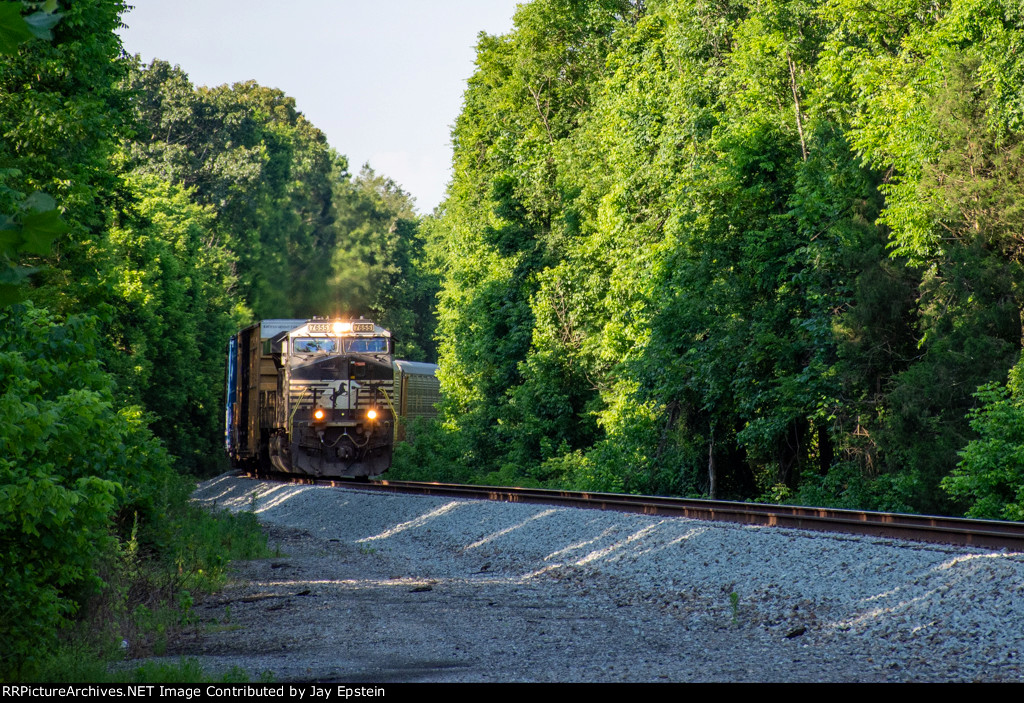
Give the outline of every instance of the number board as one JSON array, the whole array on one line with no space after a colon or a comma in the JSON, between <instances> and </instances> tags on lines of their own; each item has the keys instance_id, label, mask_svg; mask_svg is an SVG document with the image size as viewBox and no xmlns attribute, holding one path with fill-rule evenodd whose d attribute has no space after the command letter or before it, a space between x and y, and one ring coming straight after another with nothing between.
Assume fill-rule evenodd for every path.
<instances>
[{"instance_id":1,"label":"number board","mask_svg":"<svg viewBox=\"0 0 1024 703\"><path fill-rule=\"evenodd\" d=\"M308 331L311 333L331 333L331 325L328 323L310 323L308 326Z\"/></svg>"},{"instance_id":2,"label":"number board","mask_svg":"<svg viewBox=\"0 0 1024 703\"><path fill-rule=\"evenodd\" d=\"M353 323L353 332L374 332L374 323Z\"/></svg>"}]
</instances>

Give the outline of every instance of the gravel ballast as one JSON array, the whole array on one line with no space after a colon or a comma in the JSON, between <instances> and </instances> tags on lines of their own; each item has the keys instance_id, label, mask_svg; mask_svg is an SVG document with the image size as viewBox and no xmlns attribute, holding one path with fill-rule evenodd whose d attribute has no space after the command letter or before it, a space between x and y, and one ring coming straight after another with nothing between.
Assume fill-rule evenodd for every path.
<instances>
[{"instance_id":1,"label":"gravel ballast","mask_svg":"<svg viewBox=\"0 0 1024 703\"><path fill-rule=\"evenodd\" d=\"M851 536L549 506L489 502L253 481L227 474L199 485L194 499L210 507L255 511L282 556L239 564L232 585L196 607L204 625L178 642L171 654L196 657L211 672L240 665L255 679L266 671L279 681L977 681L1020 681L1024 623L1024 554Z\"/></svg>"}]
</instances>

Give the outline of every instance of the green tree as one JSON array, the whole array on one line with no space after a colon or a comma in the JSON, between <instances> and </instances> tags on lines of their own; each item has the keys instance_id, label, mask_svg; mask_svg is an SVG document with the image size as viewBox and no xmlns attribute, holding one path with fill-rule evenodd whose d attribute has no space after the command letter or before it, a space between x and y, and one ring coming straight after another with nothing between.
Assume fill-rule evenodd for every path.
<instances>
[{"instance_id":1,"label":"green tree","mask_svg":"<svg viewBox=\"0 0 1024 703\"><path fill-rule=\"evenodd\" d=\"M130 169L150 173L190 190L198 203L214 208L217 233L224 247L236 256L239 292L258 318L316 314L326 299L322 289L333 248L330 225L332 159L323 134L306 120L290 97L252 82L195 90L182 70L158 60L145 67L136 58L124 87L134 96L136 137L127 144Z\"/></svg>"},{"instance_id":2,"label":"green tree","mask_svg":"<svg viewBox=\"0 0 1024 703\"><path fill-rule=\"evenodd\" d=\"M390 179L377 174L366 165L355 179L350 179L339 156L335 179L333 232L335 241L330 274L324 291L330 296L327 306L336 314L365 314L389 330L398 342L396 352L401 357L418 360L431 360L435 358L433 302L438 288L436 277L429 272L425 258L425 242L411 196Z\"/></svg>"},{"instance_id":3,"label":"green tree","mask_svg":"<svg viewBox=\"0 0 1024 703\"><path fill-rule=\"evenodd\" d=\"M126 174L114 202L101 278L96 282L109 292L106 300L110 310L107 332L114 351L105 355L108 370L119 379L119 394L128 402L140 405L152 413L154 430L179 460L180 469L203 473L220 466L220 427L223 420L222 400L224 340L251 314L234 296L233 256L219 244L211 211L192 202L185 191L152 175Z\"/></svg>"},{"instance_id":4,"label":"green tree","mask_svg":"<svg viewBox=\"0 0 1024 703\"><path fill-rule=\"evenodd\" d=\"M520 7L515 17L516 31L504 37L480 36L476 74L470 79L463 110L454 128L454 179L431 245L443 273L438 318L440 373L452 420L463 434L466 457L486 470L496 470L507 462L505 442L518 463L542 451L552 454L573 433L571 415L584 400L554 388L519 388L531 373L523 363L547 367L539 358L527 363L535 323L531 301L540 289L538 275L558 262L564 248L577 231L574 219L563 209L573 187L563 182L559 159L564 142L585 119L614 39L615 28L640 10L626 2L573 2L543 1ZM573 380L558 373L558 354L545 357L556 365L542 372L564 387Z\"/></svg>"},{"instance_id":5,"label":"green tree","mask_svg":"<svg viewBox=\"0 0 1024 703\"><path fill-rule=\"evenodd\" d=\"M955 499L971 504L966 514L971 517L1023 521L1024 517L1024 399L1024 367L1019 362L1010 372L1010 377L1007 385L988 384L980 388L976 396L980 405L969 412L971 427L978 433L978 438L968 443L961 453L961 460L954 472L943 480L942 485Z\"/></svg>"},{"instance_id":6,"label":"green tree","mask_svg":"<svg viewBox=\"0 0 1024 703\"><path fill-rule=\"evenodd\" d=\"M115 88L123 69L117 59L121 46L114 32L124 4L107 0L86 0L62 8L47 21L59 16L60 21L48 30L53 41L28 41L0 60L0 128L5 137L0 144L0 199L3 203L4 254L10 267L10 247L17 248L21 266L39 270L33 297L66 311L82 311L94 307L94 267L90 260L91 246L104 227L104 193L109 191L113 181L108 160L123 129L119 119L125 109L124 96ZM23 279L23 274L8 268L4 278ZM4 2L5 12L11 14L21 3ZM58 203L64 225L58 224L54 203ZM52 3L44 3L43 11L52 10Z\"/></svg>"},{"instance_id":7,"label":"green tree","mask_svg":"<svg viewBox=\"0 0 1024 703\"><path fill-rule=\"evenodd\" d=\"M170 457L146 427L143 414L138 407L117 407L113 379L97 362L100 339L93 319L73 316L62 322L30 303L13 305L0 312L0 439L0 567L6 583L0 595L0 622L7 637L0 664L4 678L46 655L55 642L58 628L77 612L84 600L99 587L102 562L111 558L115 542L110 530L116 517L124 521L137 513L143 521L156 520L162 507L161 494L171 470Z\"/></svg>"}]
</instances>

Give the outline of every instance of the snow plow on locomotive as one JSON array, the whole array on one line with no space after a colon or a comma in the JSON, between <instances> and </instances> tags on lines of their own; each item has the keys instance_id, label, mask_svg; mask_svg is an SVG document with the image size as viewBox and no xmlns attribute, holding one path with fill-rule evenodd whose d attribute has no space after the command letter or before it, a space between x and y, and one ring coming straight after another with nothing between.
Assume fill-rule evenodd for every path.
<instances>
[{"instance_id":1,"label":"snow plow on locomotive","mask_svg":"<svg viewBox=\"0 0 1024 703\"><path fill-rule=\"evenodd\" d=\"M249 326L230 338L228 348L225 446L234 467L329 477L374 477L389 469L399 422L399 404L408 402L395 394L408 384L396 381L398 370L393 360L394 346L390 332L369 320L269 319Z\"/></svg>"}]
</instances>

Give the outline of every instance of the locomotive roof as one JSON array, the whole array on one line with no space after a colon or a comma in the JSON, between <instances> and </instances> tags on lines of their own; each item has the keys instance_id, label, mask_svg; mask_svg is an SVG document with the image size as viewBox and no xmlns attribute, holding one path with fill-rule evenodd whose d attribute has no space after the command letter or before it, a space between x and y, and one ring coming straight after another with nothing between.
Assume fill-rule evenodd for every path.
<instances>
[{"instance_id":1,"label":"locomotive roof","mask_svg":"<svg viewBox=\"0 0 1024 703\"><path fill-rule=\"evenodd\" d=\"M276 318L272 319L266 319L249 326L247 330L259 327L261 340L272 339L294 331L308 324L329 323L330 320L323 318L306 319L302 318ZM374 330L372 334L390 336L389 331L374 323ZM350 322L372 322L360 318L355 320L344 320Z\"/></svg>"}]
</instances>

